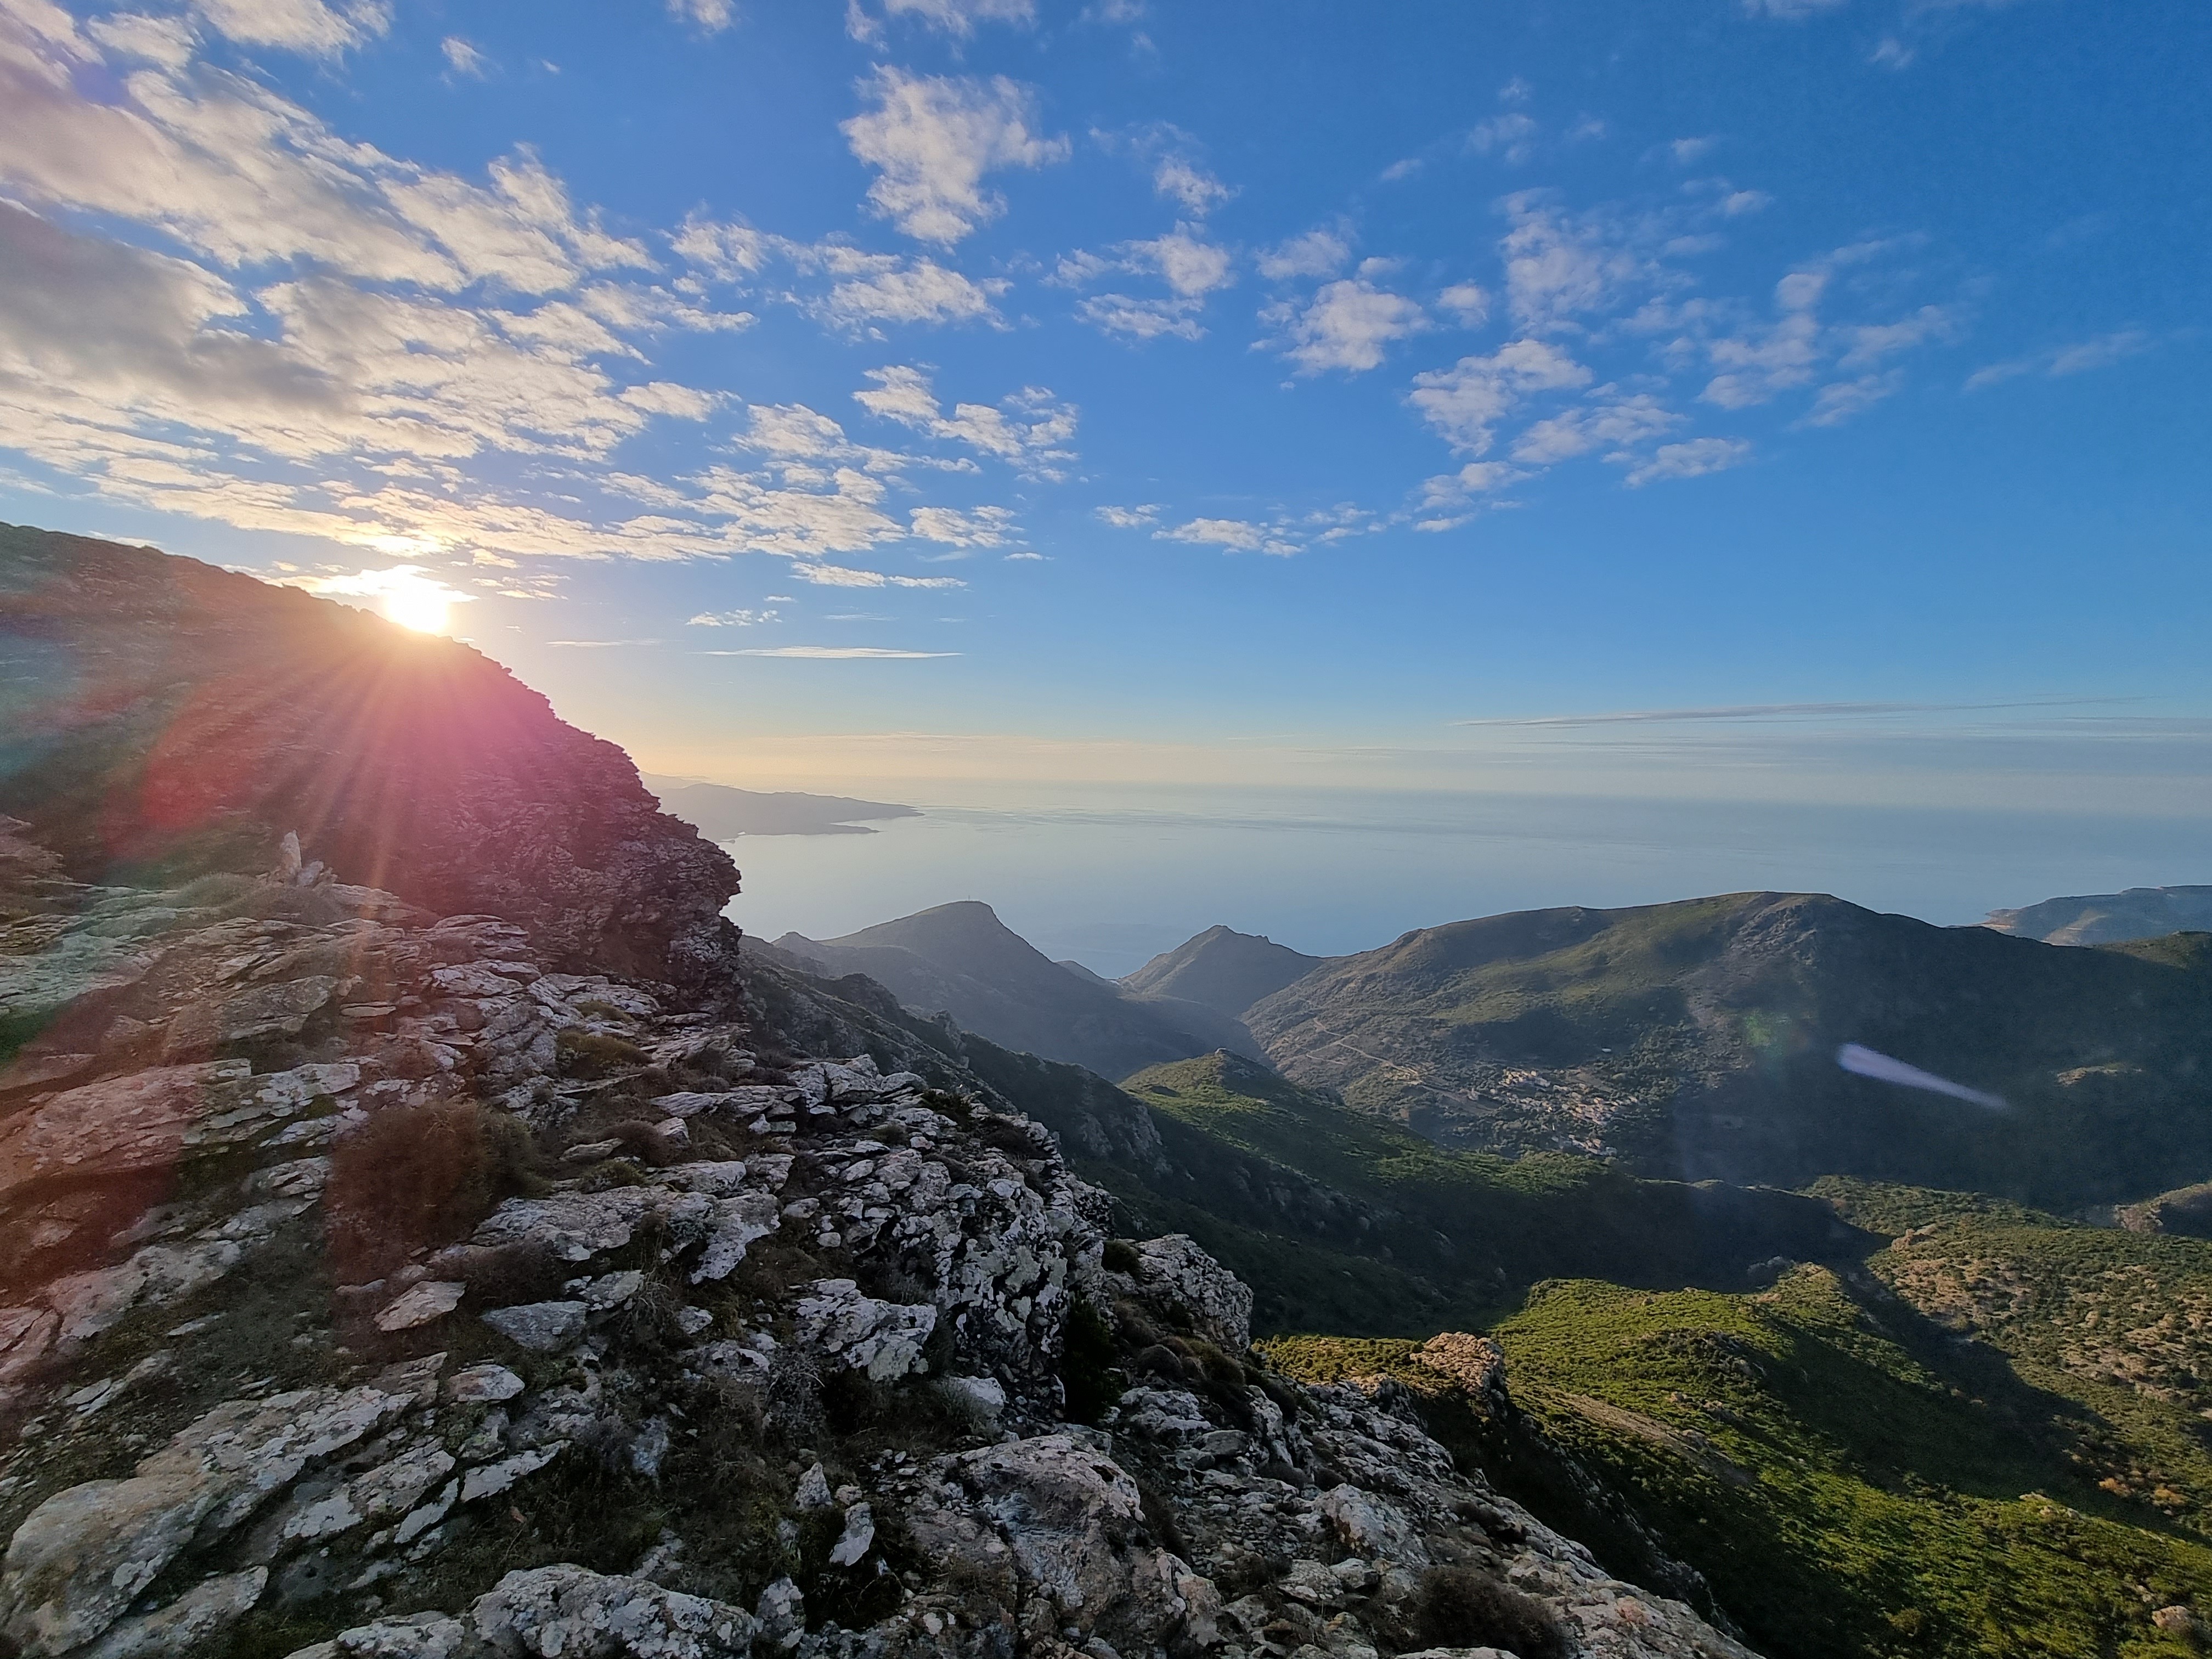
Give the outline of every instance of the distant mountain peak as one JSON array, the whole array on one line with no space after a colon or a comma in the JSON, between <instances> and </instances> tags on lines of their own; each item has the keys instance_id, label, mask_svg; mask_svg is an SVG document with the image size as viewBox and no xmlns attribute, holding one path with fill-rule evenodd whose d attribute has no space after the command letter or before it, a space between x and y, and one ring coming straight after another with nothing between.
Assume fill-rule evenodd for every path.
<instances>
[{"instance_id":1,"label":"distant mountain peak","mask_svg":"<svg viewBox=\"0 0 2212 1659\"><path fill-rule=\"evenodd\" d=\"M1247 1008L1317 969L1324 959L1307 956L1262 936L1239 933L1224 924L1215 924L1170 951L1161 954L1119 981L1125 988L1141 994L1173 997L1200 1005L1232 1018L1240 1018Z\"/></svg>"},{"instance_id":2,"label":"distant mountain peak","mask_svg":"<svg viewBox=\"0 0 2212 1659\"><path fill-rule=\"evenodd\" d=\"M2134 887L2119 893L2056 897L2025 907L1993 910L1981 926L1990 930L2058 945L2087 946L2155 938L2179 932L2212 929L2212 885L2178 885L2158 887Z\"/></svg>"}]
</instances>

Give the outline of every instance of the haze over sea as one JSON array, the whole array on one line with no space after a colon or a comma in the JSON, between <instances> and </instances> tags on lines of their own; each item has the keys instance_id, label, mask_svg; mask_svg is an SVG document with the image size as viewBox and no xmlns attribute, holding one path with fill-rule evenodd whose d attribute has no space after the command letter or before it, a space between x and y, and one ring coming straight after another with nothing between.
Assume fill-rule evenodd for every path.
<instances>
[{"instance_id":1,"label":"haze over sea","mask_svg":"<svg viewBox=\"0 0 2212 1659\"><path fill-rule=\"evenodd\" d=\"M2053 895L2212 878L2197 822L2173 817L1455 793L970 784L914 800L922 816L881 822L872 835L750 836L727 843L745 874L745 890L727 911L753 936L771 939L790 929L822 939L955 899L981 898L1044 952L1116 977L1217 921L1323 956L1373 948L1408 929L1508 910L1578 903L1607 908L1751 889L1817 890L1942 924L1975 923L1990 909Z\"/></svg>"}]
</instances>

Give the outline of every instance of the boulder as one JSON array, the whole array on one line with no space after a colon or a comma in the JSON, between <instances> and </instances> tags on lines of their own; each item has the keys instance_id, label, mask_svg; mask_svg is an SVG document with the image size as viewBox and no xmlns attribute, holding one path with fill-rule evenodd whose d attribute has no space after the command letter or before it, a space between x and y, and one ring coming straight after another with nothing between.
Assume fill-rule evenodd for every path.
<instances>
[{"instance_id":1,"label":"boulder","mask_svg":"<svg viewBox=\"0 0 2212 1659\"><path fill-rule=\"evenodd\" d=\"M38 1181L85 1170L109 1177L173 1166L185 1146L187 1130L204 1114L239 1103L251 1073L250 1063L242 1060L160 1067L94 1082L61 1093L33 1111L15 1119L0 1136L0 1198Z\"/></svg>"},{"instance_id":2,"label":"boulder","mask_svg":"<svg viewBox=\"0 0 2212 1659\"><path fill-rule=\"evenodd\" d=\"M1139 1243L1137 1282L1150 1301L1170 1303L1186 1311L1199 1333L1232 1354L1241 1354L1249 1346L1253 1291L1187 1235L1172 1234Z\"/></svg>"},{"instance_id":3,"label":"boulder","mask_svg":"<svg viewBox=\"0 0 2212 1659\"><path fill-rule=\"evenodd\" d=\"M444 1388L447 1399L459 1403L497 1403L509 1400L522 1393L526 1386L520 1376L505 1366L488 1362L463 1368L448 1379Z\"/></svg>"},{"instance_id":4,"label":"boulder","mask_svg":"<svg viewBox=\"0 0 2212 1659\"><path fill-rule=\"evenodd\" d=\"M0 1633L29 1653L66 1653L101 1636L187 1545L209 1542L235 1528L310 1465L365 1438L413 1403L411 1395L366 1388L312 1389L226 1403L196 1420L125 1480L87 1482L46 1498L18 1528L0 1565Z\"/></svg>"},{"instance_id":5,"label":"boulder","mask_svg":"<svg viewBox=\"0 0 2212 1659\"><path fill-rule=\"evenodd\" d=\"M534 1352L552 1352L571 1346L582 1336L587 1310L586 1303L574 1300L555 1300L490 1310L481 1316L484 1323L517 1345Z\"/></svg>"},{"instance_id":6,"label":"boulder","mask_svg":"<svg viewBox=\"0 0 2212 1659\"><path fill-rule=\"evenodd\" d=\"M413 1328L433 1322L452 1312L459 1304L467 1288L462 1282L427 1280L418 1283L380 1311L373 1321L378 1329L388 1333Z\"/></svg>"},{"instance_id":7,"label":"boulder","mask_svg":"<svg viewBox=\"0 0 2212 1659\"><path fill-rule=\"evenodd\" d=\"M866 1297L850 1279L817 1280L795 1308L796 1341L826 1352L876 1380L885 1381L927 1369L922 1352L935 1328L939 1310L931 1304L902 1304Z\"/></svg>"},{"instance_id":8,"label":"boulder","mask_svg":"<svg viewBox=\"0 0 2212 1659\"><path fill-rule=\"evenodd\" d=\"M1048 1606L1054 1628L1071 1625L1122 1651L1146 1652L1176 1632L1190 1606L1176 1583L1189 1570L1165 1550L1144 1540L1147 1529L1138 1486L1119 1464L1068 1434L1056 1432L939 1459L931 1468L945 1498L919 1506L908 1520L917 1547L938 1565L982 1587L1004 1577L1010 1565L1020 1601Z\"/></svg>"},{"instance_id":9,"label":"boulder","mask_svg":"<svg viewBox=\"0 0 2212 1659\"><path fill-rule=\"evenodd\" d=\"M1492 1339L1456 1332L1445 1332L1432 1338L1411 1355L1415 1363L1437 1372L1466 1392L1476 1404L1494 1414L1507 1404L1505 1356L1501 1347Z\"/></svg>"},{"instance_id":10,"label":"boulder","mask_svg":"<svg viewBox=\"0 0 2212 1659\"><path fill-rule=\"evenodd\" d=\"M473 1605L468 1620L489 1650L504 1659L556 1656L562 1659L747 1659L757 1624L752 1614L735 1606L671 1591L642 1578L598 1574L574 1565L561 1565L511 1572Z\"/></svg>"}]
</instances>

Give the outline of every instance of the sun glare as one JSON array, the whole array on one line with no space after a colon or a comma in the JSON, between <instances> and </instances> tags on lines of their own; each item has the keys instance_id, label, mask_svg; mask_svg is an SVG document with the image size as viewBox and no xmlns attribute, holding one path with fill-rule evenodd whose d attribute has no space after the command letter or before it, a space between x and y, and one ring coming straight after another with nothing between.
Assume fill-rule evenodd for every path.
<instances>
[{"instance_id":1,"label":"sun glare","mask_svg":"<svg viewBox=\"0 0 2212 1659\"><path fill-rule=\"evenodd\" d=\"M447 597L433 584L425 583L419 586L397 590L385 594L382 602L383 611L390 620L412 630L442 635L449 624L451 605Z\"/></svg>"},{"instance_id":2,"label":"sun glare","mask_svg":"<svg viewBox=\"0 0 2212 1659\"><path fill-rule=\"evenodd\" d=\"M453 606L474 600L474 595L452 588L419 566L403 564L384 569L289 575L280 579L284 584L380 611L387 620L412 631L442 635L449 630Z\"/></svg>"}]
</instances>

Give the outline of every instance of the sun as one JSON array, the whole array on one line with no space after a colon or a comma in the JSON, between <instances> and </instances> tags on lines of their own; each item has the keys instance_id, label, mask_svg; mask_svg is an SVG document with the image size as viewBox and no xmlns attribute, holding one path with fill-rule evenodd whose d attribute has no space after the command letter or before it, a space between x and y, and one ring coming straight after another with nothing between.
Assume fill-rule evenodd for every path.
<instances>
[{"instance_id":1,"label":"sun","mask_svg":"<svg viewBox=\"0 0 2212 1659\"><path fill-rule=\"evenodd\" d=\"M435 584L424 582L395 587L382 597L382 611L390 620L413 631L444 635L449 624L451 607L449 598Z\"/></svg>"}]
</instances>

